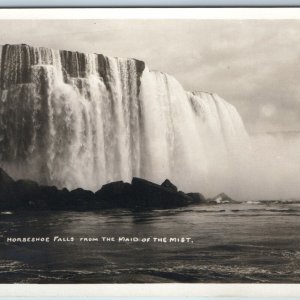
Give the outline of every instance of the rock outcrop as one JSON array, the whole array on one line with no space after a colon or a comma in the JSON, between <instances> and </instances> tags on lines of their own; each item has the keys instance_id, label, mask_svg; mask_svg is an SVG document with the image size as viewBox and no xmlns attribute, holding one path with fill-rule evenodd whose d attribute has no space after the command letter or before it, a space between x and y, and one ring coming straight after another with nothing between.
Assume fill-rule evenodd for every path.
<instances>
[{"instance_id":1,"label":"rock outcrop","mask_svg":"<svg viewBox=\"0 0 300 300\"><path fill-rule=\"evenodd\" d=\"M239 203L239 202L234 200L228 196L228 195L224 193L221 193L219 194L213 198L209 199L206 200L207 203L212 204L222 204L235 203Z\"/></svg>"},{"instance_id":2,"label":"rock outcrop","mask_svg":"<svg viewBox=\"0 0 300 300\"><path fill-rule=\"evenodd\" d=\"M0 168L0 210L4 211L11 210L80 210L84 211L89 210L121 208L134 209L153 209L157 208L162 209L179 207L194 204L199 204L205 201L204 196L198 193L191 193L187 194L181 191L178 191L176 186L167 179L160 185L154 183L146 180L134 177L131 183L127 183L120 181L110 183L103 185L95 194L91 191L78 188L71 191L65 188L60 190L53 186L42 186L31 180L21 180L15 181Z\"/></svg>"}]
</instances>

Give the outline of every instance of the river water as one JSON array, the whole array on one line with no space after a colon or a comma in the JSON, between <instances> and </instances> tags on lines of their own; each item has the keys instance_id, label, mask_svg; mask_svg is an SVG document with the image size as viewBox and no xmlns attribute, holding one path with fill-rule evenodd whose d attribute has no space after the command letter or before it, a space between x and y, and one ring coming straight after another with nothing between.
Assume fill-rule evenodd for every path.
<instances>
[{"instance_id":1,"label":"river water","mask_svg":"<svg viewBox=\"0 0 300 300\"><path fill-rule=\"evenodd\" d=\"M0 216L0 283L163 283L172 282L205 283L300 283L300 202L251 202L249 203L192 206L178 209L146 211L131 211L119 210L95 212L22 212L9 214L2 212ZM25 237L48 237L51 242L13 242L13 238L23 238ZM136 242L118 241L119 237L136 238ZM81 240L79 238L95 238L89 242ZM154 238L165 238L166 243L161 240L154 241ZM110 241L103 241L102 237L110 237ZM179 238L174 242L170 242L170 238ZM149 242L141 242L148 238ZM185 237L183 244L180 239ZM66 238L62 242L59 238Z\"/></svg>"}]
</instances>

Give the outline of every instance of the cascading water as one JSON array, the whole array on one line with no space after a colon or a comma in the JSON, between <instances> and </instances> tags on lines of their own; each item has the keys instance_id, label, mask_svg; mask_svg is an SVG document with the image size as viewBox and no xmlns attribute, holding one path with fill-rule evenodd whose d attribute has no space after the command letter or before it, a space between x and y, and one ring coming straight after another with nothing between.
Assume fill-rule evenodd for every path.
<instances>
[{"instance_id":1,"label":"cascading water","mask_svg":"<svg viewBox=\"0 0 300 300\"><path fill-rule=\"evenodd\" d=\"M231 183L236 177L235 169L246 154L249 142L242 120L234 107L216 95L201 92L187 93L174 78L164 73L150 71L143 62L132 59L109 58L98 54L85 54L74 52L31 47L26 45L6 45L1 48L0 95L0 160L3 167L16 178L29 178L44 184L53 184L58 186L71 188L80 187L95 190L105 183L118 180L130 181L133 175L160 182L166 178L173 180L180 188L204 192L210 194L222 191L233 193L239 188Z\"/></svg>"}]
</instances>

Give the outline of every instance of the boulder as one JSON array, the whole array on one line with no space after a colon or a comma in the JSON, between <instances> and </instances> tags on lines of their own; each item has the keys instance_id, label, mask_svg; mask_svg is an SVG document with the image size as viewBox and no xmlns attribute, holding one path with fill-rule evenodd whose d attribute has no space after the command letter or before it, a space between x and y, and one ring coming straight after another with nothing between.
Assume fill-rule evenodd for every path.
<instances>
[{"instance_id":1,"label":"boulder","mask_svg":"<svg viewBox=\"0 0 300 300\"><path fill-rule=\"evenodd\" d=\"M167 179L160 185L163 187L164 187L173 191L177 191L177 187L169 180Z\"/></svg>"},{"instance_id":2,"label":"boulder","mask_svg":"<svg viewBox=\"0 0 300 300\"><path fill-rule=\"evenodd\" d=\"M19 204L17 198L15 194L14 186L15 182L4 170L0 168L0 210L8 209L15 209Z\"/></svg>"},{"instance_id":3,"label":"boulder","mask_svg":"<svg viewBox=\"0 0 300 300\"><path fill-rule=\"evenodd\" d=\"M202 203L206 201L206 198L200 193L187 193L188 196L192 198L195 203Z\"/></svg>"},{"instance_id":4,"label":"boulder","mask_svg":"<svg viewBox=\"0 0 300 300\"><path fill-rule=\"evenodd\" d=\"M22 207L30 209L46 209L47 205L45 201L41 198L41 191L39 186L36 182L29 180L19 180L15 182L14 187L14 191L17 198L20 202Z\"/></svg>"},{"instance_id":5,"label":"boulder","mask_svg":"<svg viewBox=\"0 0 300 300\"><path fill-rule=\"evenodd\" d=\"M151 182L146 180L134 177L132 180L132 190L134 198L135 198L136 206L150 208L169 208L181 206L184 206L193 202L193 199L182 192L177 192L171 189Z\"/></svg>"},{"instance_id":6,"label":"boulder","mask_svg":"<svg viewBox=\"0 0 300 300\"><path fill-rule=\"evenodd\" d=\"M118 182L114 182L103 185L101 189L96 192L95 195L96 200L102 208L103 207L111 208L116 207L129 207L133 205L132 202L133 201L132 194L131 186L129 183L125 183L122 181L116 181Z\"/></svg>"},{"instance_id":7,"label":"boulder","mask_svg":"<svg viewBox=\"0 0 300 300\"><path fill-rule=\"evenodd\" d=\"M14 181L4 170L0 168L0 192L2 193L6 189L12 187L14 183Z\"/></svg>"},{"instance_id":8,"label":"boulder","mask_svg":"<svg viewBox=\"0 0 300 300\"><path fill-rule=\"evenodd\" d=\"M88 190L85 190L81 188L76 188L78 189L73 190L70 192L70 196L75 202L78 201L82 201L86 202L90 201L94 199L94 193Z\"/></svg>"},{"instance_id":9,"label":"boulder","mask_svg":"<svg viewBox=\"0 0 300 300\"><path fill-rule=\"evenodd\" d=\"M67 201L68 206L75 208L79 210L84 210L90 208L94 205L95 199L95 194L92 192L88 190L85 190L81 188L77 188L77 189L71 191L67 197L68 198Z\"/></svg>"},{"instance_id":10,"label":"boulder","mask_svg":"<svg viewBox=\"0 0 300 300\"><path fill-rule=\"evenodd\" d=\"M49 208L49 209L56 210L63 209L67 200L64 196L63 190L58 190L57 187L53 186L40 186L40 198L46 203ZM69 195L69 190L68 193Z\"/></svg>"}]
</instances>

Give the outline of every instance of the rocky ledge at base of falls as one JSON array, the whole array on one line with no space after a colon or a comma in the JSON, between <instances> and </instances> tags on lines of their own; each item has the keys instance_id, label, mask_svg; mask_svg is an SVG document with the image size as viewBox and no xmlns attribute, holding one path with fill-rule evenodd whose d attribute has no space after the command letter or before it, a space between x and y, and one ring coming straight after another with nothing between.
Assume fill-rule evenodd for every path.
<instances>
[{"instance_id":1,"label":"rocky ledge at base of falls","mask_svg":"<svg viewBox=\"0 0 300 300\"><path fill-rule=\"evenodd\" d=\"M80 188L70 191L67 188L59 189L54 186L43 186L31 180L13 180L4 170L0 168L0 211L37 210L57 210L86 211L102 209L124 208L127 209L166 209L180 207L194 204L220 204L224 199L224 203L236 202L223 193L211 199L206 199L201 193L185 193L176 189L178 188L167 179L160 185L143 179L134 177L130 183L120 181L109 183L104 185L95 193L91 191Z\"/></svg>"}]
</instances>

